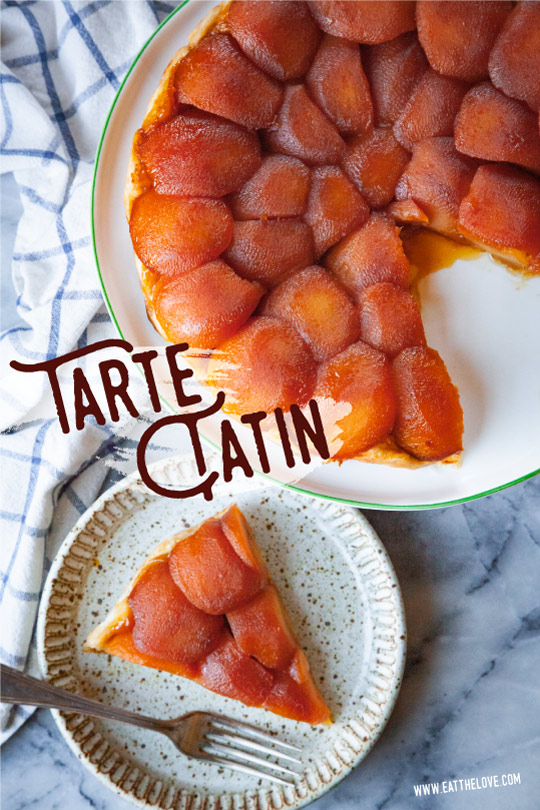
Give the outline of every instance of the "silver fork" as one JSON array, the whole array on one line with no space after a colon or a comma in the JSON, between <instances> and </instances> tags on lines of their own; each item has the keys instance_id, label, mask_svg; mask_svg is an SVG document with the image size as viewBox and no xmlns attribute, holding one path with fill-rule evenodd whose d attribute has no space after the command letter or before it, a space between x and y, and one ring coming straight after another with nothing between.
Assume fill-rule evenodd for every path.
<instances>
[{"instance_id":1,"label":"silver fork","mask_svg":"<svg viewBox=\"0 0 540 810\"><path fill-rule=\"evenodd\" d=\"M11 704L25 704L119 721L161 733L168 737L180 751L188 756L207 761L284 785L294 785L301 772L292 768L302 764L297 755L301 753L300 749L250 725L234 719L209 712L195 711L170 720L160 720L106 705L54 686L48 682L25 675L10 667L1 665L0 669L1 687L1 702ZM282 760L286 764L280 764L274 760Z\"/></svg>"}]
</instances>

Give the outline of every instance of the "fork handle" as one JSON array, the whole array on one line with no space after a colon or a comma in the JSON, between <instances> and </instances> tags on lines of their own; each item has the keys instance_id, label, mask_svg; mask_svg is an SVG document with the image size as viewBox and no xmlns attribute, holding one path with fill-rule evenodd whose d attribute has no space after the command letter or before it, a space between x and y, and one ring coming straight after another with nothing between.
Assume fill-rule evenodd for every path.
<instances>
[{"instance_id":1,"label":"fork handle","mask_svg":"<svg viewBox=\"0 0 540 810\"><path fill-rule=\"evenodd\" d=\"M170 729L170 724L166 721L159 720L122 709L106 705L94 700L75 694L54 686L46 681L40 680L24 674L8 666L0 665L1 691L1 702L11 704L22 704L59 710L124 722L136 726L168 734Z\"/></svg>"}]
</instances>

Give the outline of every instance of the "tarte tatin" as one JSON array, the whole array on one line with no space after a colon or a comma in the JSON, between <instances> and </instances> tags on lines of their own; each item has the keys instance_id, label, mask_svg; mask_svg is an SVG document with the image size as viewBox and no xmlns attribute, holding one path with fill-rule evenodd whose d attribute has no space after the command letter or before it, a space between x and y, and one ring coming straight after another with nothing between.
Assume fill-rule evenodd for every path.
<instances>
[{"instance_id":1,"label":"tarte tatin","mask_svg":"<svg viewBox=\"0 0 540 810\"><path fill-rule=\"evenodd\" d=\"M135 138L125 197L127 217L149 317L161 336L211 354L206 382L226 392L226 409L236 414L302 405L314 397L337 408L323 408L334 460L357 458L409 465L456 460L462 450L463 416L457 391L439 354L427 345L418 304L410 289L411 273L400 234L403 226L428 229L481 248L509 265L534 273L540 272L540 2L446 1L297 2L232 0L213 9L169 63Z\"/></svg>"},{"instance_id":2,"label":"tarte tatin","mask_svg":"<svg viewBox=\"0 0 540 810\"><path fill-rule=\"evenodd\" d=\"M238 506L234 505L195 527L177 534L158 545L139 569L126 591L103 622L92 631L85 645L85 651L108 653L135 664L154 668L187 678L212 691L250 706L261 707L284 717L313 724L330 723L331 715L314 681L306 656L296 640L287 613L244 516Z\"/></svg>"}]
</instances>

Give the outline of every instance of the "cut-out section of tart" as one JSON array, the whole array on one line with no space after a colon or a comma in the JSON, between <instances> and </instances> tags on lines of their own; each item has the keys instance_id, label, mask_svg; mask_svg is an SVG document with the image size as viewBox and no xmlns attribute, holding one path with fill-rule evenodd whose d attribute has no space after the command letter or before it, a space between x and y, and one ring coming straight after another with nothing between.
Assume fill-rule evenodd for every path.
<instances>
[{"instance_id":1,"label":"cut-out section of tart","mask_svg":"<svg viewBox=\"0 0 540 810\"><path fill-rule=\"evenodd\" d=\"M296 640L289 617L244 515L236 504L198 525L174 535L157 546L141 566L126 590L104 621L91 632L85 644L85 651L106 653L136 664L154 668L187 678L212 691L250 706L263 708L284 717L313 724L331 723L331 714L313 679L306 656Z\"/></svg>"},{"instance_id":2,"label":"cut-out section of tart","mask_svg":"<svg viewBox=\"0 0 540 810\"><path fill-rule=\"evenodd\" d=\"M457 461L462 450L463 417L458 394L442 358L427 345L419 310L408 289L414 279L403 246L404 228L427 228L464 245L472 244L517 269L540 273L540 143L535 92L540 3L480 2L440 2L233 0L216 7L193 32L186 47L175 53L150 103L145 120L135 136L125 198L128 221L149 318L162 336L211 357L201 381L226 391L225 410L234 415L306 405L312 397L318 398L333 460L357 459L411 467L427 463Z\"/></svg>"}]
</instances>

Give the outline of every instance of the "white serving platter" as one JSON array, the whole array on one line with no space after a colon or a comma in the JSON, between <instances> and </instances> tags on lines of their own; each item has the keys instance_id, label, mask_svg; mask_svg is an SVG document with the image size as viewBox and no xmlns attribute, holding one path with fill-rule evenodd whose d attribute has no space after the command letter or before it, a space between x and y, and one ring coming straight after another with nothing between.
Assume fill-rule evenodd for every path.
<instances>
[{"instance_id":1,"label":"white serving platter","mask_svg":"<svg viewBox=\"0 0 540 810\"><path fill-rule=\"evenodd\" d=\"M418 509L457 504L486 495L534 475L540 467L540 277L523 279L484 255L472 261L457 260L451 267L425 277L419 285L427 343L440 352L460 393L465 418L464 451L460 465L437 464L412 471L352 461L316 465L293 476L277 447L271 452L271 479L305 493L367 508ZM144 300L139 286L123 204L123 194L133 135L141 124L147 106L165 68L176 50L187 43L189 33L215 4L206 0L191 0L175 9L140 51L120 89L106 121L96 162L92 206L92 227L96 260L107 306L120 335L136 346L165 345L146 318ZM206 419L203 430L206 439L216 447L219 443L221 415ZM166 397L169 389L161 388Z\"/></svg>"}]
</instances>

